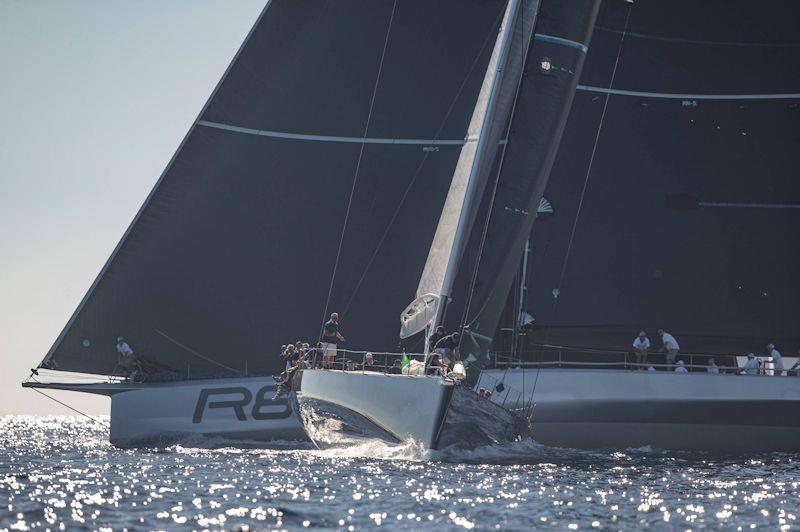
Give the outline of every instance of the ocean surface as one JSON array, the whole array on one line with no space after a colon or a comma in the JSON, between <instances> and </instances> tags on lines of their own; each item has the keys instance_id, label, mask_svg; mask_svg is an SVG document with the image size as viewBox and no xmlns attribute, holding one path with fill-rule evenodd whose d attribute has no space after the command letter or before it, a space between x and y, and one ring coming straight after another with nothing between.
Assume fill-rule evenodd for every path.
<instances>
[{"instance_id":1,"label":"ocean surface","mask_svg":"<svg viewBox=\"0 0 800 532\"><path fill-rule=\"evenodd\" d=\"M0 529L300 529L304 528L363 529L379 526L394 529L640 529L800 529L800 454L773 454L727 458L644 449L598 452L549 449L531 441L467 453L425 454L412 445L391 446L369 441L327 451L279 445L270 449L240 449L218 441L196 441L162 448L118 449L108 444L106 429L85 418L8 416L0 418Z\"/></svg>"}]
</instances>

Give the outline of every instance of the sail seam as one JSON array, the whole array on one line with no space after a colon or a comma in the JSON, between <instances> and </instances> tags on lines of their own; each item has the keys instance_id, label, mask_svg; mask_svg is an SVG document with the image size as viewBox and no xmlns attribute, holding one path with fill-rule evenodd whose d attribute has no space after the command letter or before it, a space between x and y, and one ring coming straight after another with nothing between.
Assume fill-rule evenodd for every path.
<instances>
[{"instance_id":1,"label":"sail seam","mask_svg":"<svg viewBox=\"0 0 800 532\"><path fill-rule=\"evenodd\" d=\"M197 123L202 126L234 132L267 137L288 139L326 142L380 144L417 145L455 145L459 146L472 139L440 139L402 138L353 137L347 136L306 134L249 128L202 120Z\"/></svg>"},{"instance_id":2,"label":"sail seam","mask_svg":"<svg viewBox=\"0 0 800 532\"><path fill-rule=\"evenodd\" d=\"M556 44L558 44L578 49L584 53L588 53L588 46L582 43L564 38L545 34L540 34L538 33L534 35L534 40Z\"/></svg>"},{"instance_id":3,"label":"sail seam","mask_svg":"<svg viewBox=\"0 0 800 532\"><path fill-rule=\"evenodd\" d=\"M785 99L800 99L800 93L774 93L752 94L702 94L680 93L670 93L639 91L598 87L586 85L578 85L577 89L582 91L624 96L636 96L652 98L692 100L755 100L762 99L766 100Z\"/></svg>"}]
</instances>

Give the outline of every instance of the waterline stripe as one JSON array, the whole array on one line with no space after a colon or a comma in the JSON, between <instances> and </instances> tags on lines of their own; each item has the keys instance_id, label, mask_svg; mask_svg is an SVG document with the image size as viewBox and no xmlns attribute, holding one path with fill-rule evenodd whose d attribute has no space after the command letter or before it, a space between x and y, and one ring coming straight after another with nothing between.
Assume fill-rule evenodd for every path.
<instances>
[{"instance_id":1,"label":"waterline stripe","mask_svg":"<svg viewBox=\"0 0 800 532\"><path fill-rule=\"evenodd\" d=\"M538 33L534 35L534 40L551 43L563 45L579 49L584 53L588 53L588 47L582 43L559 37L543 34L538 34Z\"/></svg>"},{"instance_id":2,"label":"waterline stripe","mask_svg":"<svg viewBox=\"0 0 800 532\"><path fill-rule=\"evenodd\" d=\"M235 132L267 137L297 140L350 143L413 145L433 146L440 145L462 145L468 140L473 141L476 139L448 139L444 140L434 139L385 138L369 138L341 136L319 135L304 134L247 128L202 120L197 124L207 127Z\"/></svg>"},{"instance_id":3,"label":"waterline stripe","mask_svg":"<svg viewBox=\"0 0 800 532\"><path fill-rule=\"evenodd\" d=\"M666 93L612 89L582 85L578 85L576 89L584 91L624 96L636 96L650 98L692 100L768 100L791 99L800 99L800 93L778 93L756 94L695 94L673 93Z\"/></svg>"}]
</instances>

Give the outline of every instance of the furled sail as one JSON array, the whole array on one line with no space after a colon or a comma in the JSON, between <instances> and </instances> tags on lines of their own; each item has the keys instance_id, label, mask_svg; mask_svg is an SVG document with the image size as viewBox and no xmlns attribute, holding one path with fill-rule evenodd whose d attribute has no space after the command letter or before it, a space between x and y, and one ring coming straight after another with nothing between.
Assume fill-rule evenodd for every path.
<instances>
[{"instance_id":1,"label":"furled sail","mask_svg":"<svg viewBox=\"0 0 800 532\"><path fill-rule=\"evenodd\" d=\"M526 240L531 231L567 120L592 33L600 1L574 0L542 1L540 17L525 64L525 75L520 86L511 121L508 141L499 163L499 173L494 187L487 190L487 222L476 225L471 243L476 255L474 268L465 268L471 277L462 315L468 332L462 341L462 352L485 353L498 324L521 259Z\"/></svg>"},{"instance_id":2,"label":"furled sail","mask_svg":"<svg viewBox=\"0 0 800 532\"><path fill-rule=\"evenodd\" d=\"M116 338L122 335L136 353L160 370L201 375L276 371L281 364L276 354L282 342L300 340L315 342L325 313L338 310L349 348L390 349L396 346L396 314L413 296L464 139L505 6L502 0L443 0L435 2L404 0L272 0L266 7L232 64L116 249L42 364L45 368L110 375L117 361Z\"/></svg>"},{"instance_id":3,"label":"furled sail","mask_svg":"<svg viewBox=\"0 0 800 532\"><path fill-rule=\"evenodd\" d=\"M754 9L752 2L712 0L707 2L638 0L634 3L605 2L595 30L592 46L546 192L555 214L535 226L528 279L529 295L525 309L536 320L525 336L531 350L543 343L584 348L627 350L638 330L646 329L655 343L655 329L666 328L678 338L683 351L716 354L747 353L774 341L790 354L800 347L800 251L800 181L796 172L800 140L800 31L797 2L768 2ZM606 96L609 100L590 173L590 159ZM615 82L609 91L610 76L623 33L625 37ZM630 8L630 22L626 30L625 17Z\"/></svg>"},{"instance_id":4,"label":"furled sail","mask_svg":"<svg viewBox=\"0 0 800 532\"><path fill-rule=\"evenodd\" d=\"M401 318L401 338L406 338L421 331L440 314L450 293L467 238L473 225L480 201L490 174L491 168L509 116L522 73L522 69L539 7L539 0L509 0L502 23L470 123L465 143L462 148L417 291L417 300L411 304ZM419 304L427 299L434 301L434 307ZM409 312L419 308L418 313Z\"/></svg>"}]
</instances>

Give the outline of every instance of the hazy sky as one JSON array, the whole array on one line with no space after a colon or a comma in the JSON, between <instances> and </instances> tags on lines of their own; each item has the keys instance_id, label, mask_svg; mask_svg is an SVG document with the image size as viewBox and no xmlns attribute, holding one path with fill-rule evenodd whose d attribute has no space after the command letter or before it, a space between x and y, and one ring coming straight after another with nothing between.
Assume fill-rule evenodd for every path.
<instances>
[{"instance_id":1,"label":"hazy sky","mask_svg":"<svg viewBox=\"0 0 800 532\"><path fill-rule=\"evenodd\" d=\"M70 413L64 408L19 385L30 369L41 361L105 262L205 102L264 5L265 0L171 0L167 1L143 0L0 0L0 257L0 413ZM58 397L91 413L108 413L107 399L62 392Z\"/></svg>"}]
</instances>

